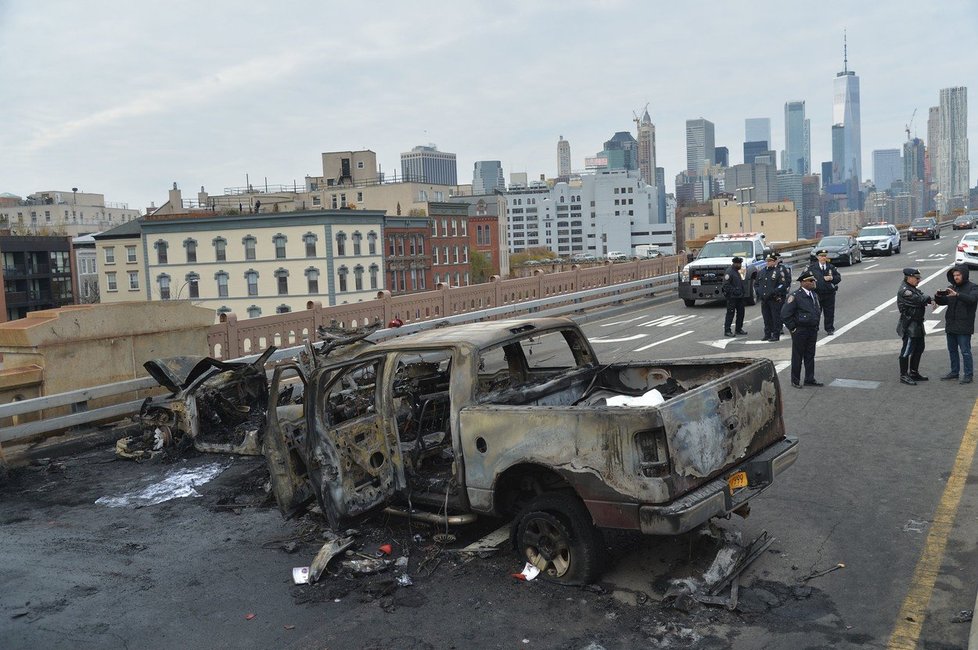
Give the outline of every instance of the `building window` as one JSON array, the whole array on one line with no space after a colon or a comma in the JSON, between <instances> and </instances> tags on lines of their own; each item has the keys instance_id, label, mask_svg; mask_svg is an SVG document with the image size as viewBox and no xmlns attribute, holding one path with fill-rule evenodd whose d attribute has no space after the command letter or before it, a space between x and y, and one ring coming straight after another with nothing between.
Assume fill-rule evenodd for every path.
<instances>
[{"instance_id":1,"label":"building window","mask_svg":"<svg viewBox=\"0 0 978 650\"><path fill-rule=\"evenodd\" d=\"M215 275L218 291L218 297L224 298L228 297L228 274L223 271L218 271Z\"/></svg>"},{"instance_id":2,"label":"building window","mask_svg":"<svg viewBox=\"0 0 978 650\"><path fill-rule=\"evenodd\" d=\"M379 268L377 264L373 264L369 267L370 283L370 288L374 290L378 289L378 282Z\"/></svg>"},{"instance_id":3,"label":"building window","mask_svg":"<svg viewBox=\"0 0 978 650\"><path fill-rule=\"evenodd\" d=\"M398 251L398 255L403 257L405 254L404 236L400 234L397 238Z\"/></svg>"},{"instance_id":4,"label":"building window","mask_svg":"<svg viewBox=\"0 0 978 650\"><path fill-rule=\"evenodd\" d=\"M305 272L308 284L308 294L319 294L319 289L318 281L319 275L319 270L313 267L308 267Z\"/></svg>"},{"instance_id":5,"label":"building window","mask_svg":"<svg viewBox=\"0 0 978 650\"><path fill-rule=\"evenodd\" d=\"M456 219L452 219L451 222L451 230L452 236L458 236L458 224Z\"/></svg>"},{"instance_id":6,"label":"building window","mask_svg":"<svg viewBox=\"0 0 978 650\"><path fill-rule=\"evenodd\" d=\"M357 256L361 255L361 249L362 235L358 232L354 232L352 236L353 250L353 255Z\"/></svg>"},{"instance_id":7,"label":"building window","mask_svg":"<svg viewBox=\"0 0 978 650\"><path fill-rule=\"evenodd\" d=\"M305 254L307 258L316 257L316 244L318 237L313 233L306 233L303 237L305 248Z\"/></svg>"},{"instance_id":8,"label":"building window","mask_svg":"<svg viewBox=\"0 0 978 650\"><path fill-rule=\"evenodd\" d=\"M377 234L372 231L367 234L368 248L368 255L377 255Z\"/></svg>"},{"instance_id":9,"label":"building window","mask_svg":"<svg viewBox=\"0 0 978 650\"><path fill-rule=\"evenodd\" d=\"M259 273L253 269L249 269L244 275L247 286L247 296L258 296L258 283Z\"/></svg>"},{"instance_id":10,"label":"building window","mask_svg":"<svg viewBox=\"0 0 978 650\"><path fill-rule=\"evenodd\" d=\"M127 263L134 263L137 261L136 254L136 245L128 245L125 246L127 258Z\"/></svg>"},{"instance_id":11,"label":"building window","mask_svg":"<svg viewBox=\"0 0 978 650\"><path fill-rule=\"evenodd\" d=\"M438 225L437 220L433 219L431 223L432 225L432 229L431 236L433 237L437 237L438 235Z\"/></svg>"},{"instance_id":12,"label":"building window","mask_svg":"<svg viewBox=\"0 0 978 650\"><path fill-rule=\"evenodd\" d=\"M340 292L345 292L348 290L347 285L347 280L348 270L346 266L342 266L338 269L339 289Z\"/></svg>"},{"instance_id":13,"label":"building window","mask_svg":"<svg viewBox=\"0 0 978 650\"><path fill-rule=\"evenodd\" d=\"M448 219L443 219L441 220L442 228L442 236L447 238L448 234Z\"/></svg>"},{"instance_id":14,"label":"building window","mask_svg":"<svg viewBox=\"0 0 978 650\"><path fill-rule=\"evenodd\" d=\"M138 271L128 271L129 287L130 290L139 290L139 276Z\"/></svg>"},{"instance_id":15,"label":"building window","mask_svg":"<svg viewBox=\"0 0 978 650\"><path fill-rule=\"evenodd\" d=\"M438 265L440 264L439 259L439 249L436 245L434 248L433 246L433 265Z\"/></svg>"},{"instance_id":16,"label":"building window","mask_svg":"<svg viewBox=\"0 0 978 650\"><path fill-rule=\"evenodd\" d=\"M226 248L227 242L225 238L218 237L213 240L213 244L215 249L215 257L216 261L226 261Z\"/></svg>"},{"instance_id":17,"label":"building window","mask_svg":"<svg viewBox=\"0 0 978 650\"><path fill-rule=\"evenodd\" d=\"M443 246L442 251L443 249L443 264L450 264L449 250L449 246Z\"/></svg>"},{"instance_id":18,"label":"building window","mask_svg":"<svg viewBox=\"0 0 978 650\"><path fill-rule=\"evenodd\" d=\"M278 268L274 274L277 280L277 287L278 295L288 295L288 280L289 272L283 268Z\"/></svg>"},{"instance_id":19,"label":"building window","mask_svg":"<svg viewBox=\"0 0 978 650\"><path fill-rule=\"evenodd\" d=\"M280 304L276 309L276 313L279 314L290 313L291 311L291 307L285 304Z\"/></svg>"},{"instance_id":20,"label":"building window","mask_svg":"<svg viewBox=\"0 0 978 650\"><path fill-rule=\"evenodd\" d=\"M186 252L186 259L187 263L197 263L197 244L196 240L192 239L188 239L184 241L184 245Z\"/></svg>"},{"instance_id":21,"label":"building window","mask_svg":"<svg viewBox=\"0 0 978 650\"><path fill-rule=\"evenodd\" d=\"M424 239L423 235L418 235L418 249L417 254L422 257L425 253L425 248Z\"/></svg>"},{"instance_id":22,"label":"building window","mask_svg":"<svg viewBox=\"0 0 978 650\"><path fill-rule=\"evenodd\" d=\"M282 234L276 234L273 238L273 242L275 249L275 259L286 259L286 245L287 237Z\"/></svg>"},{"instance_id":23,"label":"building window","mask_svg":"<svg viewBox=\"0 0 978 650\"><path fill-rule=\"evenodd\" d=\"M462 236L467 236L467 221L463 218L460 223L461 223L461 232Z\"/></svg>"},{"instance_id":24,"label":"building window","mask_svg":"<svg viewBox=\"0 0 978 650\"><path fill-rule=\"evenodd\" d=\"M188 298L199 298L199 275L195 273L189 273L185 278L188 291Z\"/></svg>"},{"instance_id":25,"label":"building window","mask_svg":"<svg viewBox=\"0 0 978 650\"><path fill-rule=\"evenodd\" d=\"M261 308L255 305L252 305L247 308L247 313L249 318L256 318L261 316Z\"/></svg>"},{"instance_id":26,"label":"building window","mask_svg":"<svg viewBox=\"0 0 978 650\"><path fill-rule=\"evenodd\" d=\"M168 263L168 245L166 241L162 240L159 240L153 245L157 252L157 263L162 265Z\"/></svg>"},{"instance_id":27,"label":"building window","mask_svg":"<svg viewBox=\"0 0 978 650\"><path fill-rule=\"evenodd\" d=\"M355 291L363 291L363 280L364 268L358 264L354 269L355 283Z\"/></svg>"},{"instance_id":28,"label":"building window","mask_svg":"<svg viewBox=\"0 0 978 650\"><path fill-rule=\"evenodd\" d=\"M346 234L341 232L336 235L337 256L345 256L345 252Z\"/></svg>"},{"instance_id":29,"label":"building window","mask_svg":"<svg viewBox=\"0 0 978 650\"><path fill-rule=\"evenodd\" d=\"M256 260L256 238L250 235L248 235L241 240L245 251L245 260Z\"/></svg>"},{"instance_id":30,"label":"building window","mask_svg":"<svg viewBox=\"0 0 978 650\"><path fill-rule=\"evenodd\" d=\"M171 299L170 282L170 276L162 273L157 279L159 288L160 300L167 300Z\"/></svg>"},{"instance_id":31,"label":"building window","mask_svg":"<svg viewBox=\"0 0 978 650\"><path fill-rule=\"evenodd\" d=\"M107 282L107 290L113 292L117 291L117 276L116 272L110 272L106 274Z\"/></svg>"},{"instance_id":32,"label":"building window","mask_svg":"<svg viewBox=\"0 0 978 650\"><path fill-rule=\"evenodd\" d=\"M459 245L458 247L457 245L453 247L454 258L453 256L454 262L457 265L460 261Z\"/></svg>"},{"instance_id":33,"label":"building window","mask_svg":"<svg viewBox=\"0 0 978 650\"><path fill-rule=\"evenodd\" d=\"M416 246L415 241L416 237L411 235L409 242L409 255L413 257L416 255Z\"/></svg>"},{"instance_id":34,"label":"building window","mask_svg":"<svg viewBox=\"0 0 978 650\"><path fill-rule=\"evenodd\" d=\"M231 313L231 308L230 308L225 305L220 307L216 310L216 311L219 316L224 314Z\"/></svg>"},{"instance_id":35,"label":"building window","mask_svg":"<svg viewBox=\"0 0 978 650\"><path fill-rule=\"evenodd\" d=\"M104 260L105 264L114 264L115 260L114 247L106 247L104 250Z\"/></svg>"}]
</instances>

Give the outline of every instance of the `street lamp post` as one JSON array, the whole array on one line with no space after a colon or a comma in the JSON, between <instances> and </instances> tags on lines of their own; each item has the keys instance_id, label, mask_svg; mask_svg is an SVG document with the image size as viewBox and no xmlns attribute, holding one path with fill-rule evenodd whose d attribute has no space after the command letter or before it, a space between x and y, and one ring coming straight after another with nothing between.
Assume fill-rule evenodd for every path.
<instances>
[{"instance_id":1,"label":"street lamp post","mask_svg":"<svg viewBox=\"0 0 978 650\"><path fill-rule=\"evenodd\" d=\"M753 211L752 208L754 201L748 198L747 202L743 200L743 192L748 192L748 197L750 197L754 189L754 186L749 186L747 187L737 188L736 191L741 193L741 199L738 203L740 206L740 223L742 231L744 226L743 213L743 206L748 205L749 231L753 232L752 215Z\"/></svg>"}]
</instances>

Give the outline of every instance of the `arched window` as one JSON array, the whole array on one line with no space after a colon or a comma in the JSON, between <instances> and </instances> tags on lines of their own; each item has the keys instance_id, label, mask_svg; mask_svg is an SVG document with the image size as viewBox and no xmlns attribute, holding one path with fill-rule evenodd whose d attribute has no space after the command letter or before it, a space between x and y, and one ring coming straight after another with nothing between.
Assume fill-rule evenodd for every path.
<instances>
[{"instance_id":1,"label":"arched window","mask_svg":"<svg viewBox=\"0 0 978 650\"><path fill-rule=\"evenodd\" d=\"M277 289L278 295L288 295L288 281L289 271L283 268L279 268L274 272L277 282Z\"/></svg>"},{"instance_id":2,"label":"arched window","mask_svg":"<svg viewBox=\"0 0 978 650\"><path fill-rule=\"evenodd\" d=\"M218 271L215 275L215 279L217 283L218 297L228 297L228 280L229 276L227 272L223 271Z\"/></svg>"},{"instance_id":3,"label":"arched window","mask_svg":"<svg viewBox=\"0 0 978 650\"><path fill-rule=\"evenodd\" d=\"M318 240L317 235L311 232L307 232L303 237L303 241L305 246L305 253L306 257L316 257L316 244Z\"/></svg>"},{"instance_id":4,"label":"arched window","mask_svg":"<svg viewBox=\"0 0 978 650\"><path fill-rule=\"evenodd\" d=\"M215 251L215 257L216 261L226 261L226 250L227 240L222 237L215 237L212 241Z\"/></svg>"},{"instance_id":5,"label":"arched window","mask_svg":"<svg viewBox=\"0 0 978 650\"><path fill-rule=\"evenodd\" d=\"M361 233L357 231L353 233L352 237L353 251L353 255L357 256L361 255L361 249L362 237Z\"/></svg>"},{"instance_id":6,"label":"arched window","mask_svg":"<svg viewBox=\"0 0 978 650\"><path fill-rule=\"evenodd\" d=\"M246 281L247 289L247 296L256 296L259 294L258 289L258 282L259 274L255 269L250 269L243 274Z\"/></svg>"},{"instance_id":7,"label":"arched window","mask_svg":"<svg viewBox=\"0 0 978 650\"><path fill-rule=\"evenodd\" d=\"M192 272L185 275L185 280L189 298L199 298L199 274ZM180 293L178 292L178 298Z\"/></svg>"},{"instance_id":8,"label":"arched window","mask_svg":"<svg viewBox=\"0 0 978 650\"><path fill-rule=\"evenodd\" d=\"M305 270L305 274L308 284L308 294L319 294L319 287L318 282L320 271L314 267L310 267Z\"/></svg>"},{"instance_id":9,"label":"arched window","mask_svg":"<svg viewBox=\"0 0 978 650\"><path fill-rule=\"evenodd\" d=\"M354 267L355 285L355 291L363 291L363 282L364 266L358 265Z\"/></svg>"},{"instance_id":10,"label":"arched window","mask_svg":"<svg viewBox=\"0 0 978 650\"><path fill-rule=\"evenodd\" d=\"M163 240L159 240L154 243L154 247L157 253L157 264L168 264L168 243Z\"/></svg>"},{"instance_id":11,"label":"arched window","mask_svg":"<svg viewBox=\"0 0 978 650\"><path fill-rule=\"evenodd\" d=\"M242 240L245 252L245 260L256 260L256 245L257 241L255 237L247 234Z\"/></svg>"},{"instance_id":12,"label":"arched window","mask_svg":"<svg viewBox=\"0 0 978 650\"><path fill-rule=\"evenodd\" d=\"M256 318L261 316L261 308L255 305L252 305L247 308L248 318Z\"/></svg>"},{"instance_id":13,"label":"arched window","mask_svg":"<svg viewBox=\"0 0 978 650\"><path fill-rule=\"evenodd\" d=\"M171 277L166 274L160 274L157 278L158 287L161 300L168 300L171 298L170 283Z\"/></svg>"},{"instance_id":14,"label":"arched window","mask_svg":"<svg viewBox=\"0 0 978 650\"><path fill-rule=\"evenodd\" d=\"M185 250L187 263L197 263L197 240L188 237L183 243Z\"/></svg>"},{"instance_id":15,"label":"arched window","mask_svg":"<svg viewBox=\"0 0 978 650\"><path fill-rule=\"evenodd\" d=\"M272 237L275 250L275 259L286 259L286 245L287 239L286 235L279 233Z\"/></svg>"},{"instance_id":16,"label":"arched window","mask_svg":"<svg viewBox=\"0 0 978 650\"><path fill-rule=\"evenodd\" d=\"M289 313L292 311L290 306L289 306L285 304L280 304L276 309L276 313L279 314Z\"/></svg>"},{"instance_id":17,"label":"arched window","mask_svg":"<svg viewBox=\"0 0 978 650\"><path fill-rule=\"evenodd\" d=\"M378 289L378 284L379 266L375 264L371 264L369 268L370 282L370 288L374 290Z\"/></svg>"},{"instance_id":18,"label":"arched window","mask_svg":"<svg viewBox=\"0 0 978 650\"><path fill-rule=\"evenodd\" d=\"M370 231L367 236L368 246L368 255L377 255L377 235L375 231Z\"/></svg>"},{"instance_id":19,"label":"arched window","mask_svg":"<svg viewBox=\"0 0 978 650\"><path fill-rule=\"evenodd\" d=\"M337 256L346 256L346 241L347 235L343 232L339 232L336 236Z\"/></svg>"},{"instance_id":20,"label":"arched window","mask_svg":"<svg viewBox=\"0 0 978 650\"><path fill-rule=\"evenodd\" d=\"M348 268L346 266L342 266L338 268L339 290L341 292L345 292L348 290L347 285Z\"/></svg>"}]
</instances>

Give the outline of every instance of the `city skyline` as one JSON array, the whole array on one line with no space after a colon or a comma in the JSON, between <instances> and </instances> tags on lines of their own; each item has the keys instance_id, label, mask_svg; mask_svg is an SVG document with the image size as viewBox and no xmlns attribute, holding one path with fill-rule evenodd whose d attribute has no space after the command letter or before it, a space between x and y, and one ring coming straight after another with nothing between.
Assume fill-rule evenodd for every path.
<instances>
[{"instance_id":1,"label":"city skyline","mask_svg":"<svg viewBox=\"0 0 978 650\"><path fill-rule=\"evenodd\" d=\"M400 168L399 154L428 141L458 156L458 169L470 170L477 160L500 160L505 173L526 172L530 178L557 176L554 143L560 135L573 144L572 169L582 170L584 156L600 150L609 133L626 130L637 136L632 119L646 104L656 132L657 166L665 168L666 192L674 191L672 179L686 167L685 122L701 117L715 123L715 144L731 150L730 164L739 163L746 117L770 116L775 151L784 150L784 103L804 100L810 128L812 170L831 158L833 77L842 67L842 34L847 29L849 66L861 79L862 180L868 177L871 150L903 147L906 126L916 108L911 135L927 140L926 116L942 88L966 86L970 77L967 46L978 10L966 2L948 2L937 13L914 2L850 10L848 4L827 2L818 15L761 1L750 13L719 4L664 13L639 2L504 3L490 7L438 3L434 12L414 13L410 7L391 2L364 22L356 10L301 3L302 23L273 10L222 3L173 2L165 14L113 1L87 8L63 1L41 5L15 0L0 4L0 75L8 89L4 130L0 130L0 191L22 195L41 190L79 188L137 208L162 204L173 181L191 192L203 184L211 193L267 178L270 184L290 184L314 173L323 151L372 149L389 178ZM768 29L764 61L715 78L716 58L751 54L750 43L728 36L749 28ZM901 41L901 66L892 66L892 38L909 24L946 35L935 42ZM718 35L693 53L688 50L684 28L695 16L700 33ZM621 20L656 24L655 39L620 32ZM474 74L486 51L470 44L476 33L492 47L493 66ZM335 22L354 26L323 40L317 33ZM113 36L88 43L77 34L106 34ZM540 76L545 66L574 73ZM613 42L600 52L586 43ZM784 34L775 28L782 23L797 26Z\"/></svg>"}]
</instances>

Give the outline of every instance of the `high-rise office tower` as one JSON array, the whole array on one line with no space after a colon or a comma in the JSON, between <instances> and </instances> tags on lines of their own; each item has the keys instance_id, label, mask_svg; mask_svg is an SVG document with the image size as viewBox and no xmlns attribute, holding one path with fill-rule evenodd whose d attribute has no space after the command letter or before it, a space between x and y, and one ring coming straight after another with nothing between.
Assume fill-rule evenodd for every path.
<instances>
[{"instance_id":1,"label":"high-rise office tower","mask_svg":"<svg viewBox=\"0 0 978 650\"><path fill-rule=\"evenodd\" d=\"M651 120L647 108L641 119L637 121L638 141L638 165L641 179L649 185L656 185L656 148L655 127Z\"/></svg>"},{"instance_id":2,"label":"high-rise office tower","mask_svg":"<svg viewBox=\"0 0 978 650\"><path fill-rule=\"evenodd\" d=\"M802 175L808 174L810 170L810 153L809 134L810 122L805 116L805 101L792 101L785 104L785 160L782 166L785 170L790 170Z\"/></svg>"},{"instance_id":3,"label":"high-rise office tower","mask_svg":"<svg viewBox=\"0 0 978 650\"><path fill-rule=\"evenodd\" d=\"M903 165L901 157L901 151L898 149L884 149L872 151L873 169L873 179L877 192L886 192L890 190L894 181L903 180Z\"/></svg>"},{"instance_id":4,"label":"high-rise office tower","mask_svg":"<svg viewBox=\"0 0 978 650\"><path fill-rule=\"evenodd\" d=\"M955 197L969 197L970 181L967 129L967 90L965 86L940 89L940 112L939 155L938 159L939 177L938 190L947 201Z\"/></svg>"},{"instance_id":5,"label":"high-rise office tower","mask_svg":"<svg viewBox=\"0 0 978 650\"><path fill-rule=\"evenodd\" d=\"M914 180L923 181L925 178L925 146L923 141L918 138L914 138L904 143L903 148L903 179L907 185Z\"/></svg>"},{"instance_id":6,"label":"high-rise office tower","mask_svg":"<svg viewBox=\"0 0 978 650\"><path fill-rule=\"evenodd\" d=\"M687 171L694 176L703 176L706 172L707 167L712 166L715 158L715 143L714 124L708 120L700 118L686 121Z\"/></svg>"},{"instance_id":7,"label":"high-rise office tower","mask_svg":"<svg viewBox=\"0 0 978 650\"><path fill-rule=\"evenodd\" d=\"M477 161L474 165L472 195L477 195L490 194L497 190L503 191L506 189L503 171L500 161Z\"/></svg>"},{"instance_id":8,"label":"high-rise office tower","mask_svg":"<svg viewBox=\"0 0 978 650\"><path fill-rule=\"evenodd\" d=\"M745 142L753 142L764 141L771 145L772 139L770 118L747 118L745 121Z\"/></svg>"},{"instance_id":9,"label":"high-rise office tower","mask_svg":"<svg viewBox=\"0 0 978 650\"><path fill-rule=\"evenodd\" d=\"M629 132L621 131L614 134L610 140L604 142L604 149L597 157L607 159L606 169L613 169L638 170L638 155L639 143Z\"/></svg>"},{"instance_id":10,"label":"high-rise office tower","mask_svg":"<svg viewBox=\"0 0 978 650\"><path fill-rule=\"evenodd\" d=\"M940 145L940 108L936 106L929 108L927 127L926 153L925 164L925 181L929 184L936 188L938 184L938 175L937 162L939 157Z\"/></svg>"},{"instance_id":11,"label":"high-rise office tower","mask_svg":"<svg viewBox=\"0 0 978 650\"><path fill-rule=\"evenodd\" d=\"M401 164L402 178L407 181L421 182L446 185L457 185L456 153L439 152L434 144L424 146L416 146L409 152L401 153Z\"/></svg>"},{"instance_id":12,"label":"high-rise office tower","mask_svg":"<svg viewBox=\"0 0 978 650\"><path fill-rule=\"evenodd\" d=\"M744 164L754 164L756 157L765 153L769 150L768 143L767 141L748 141L743 143L743 156Z\"/></svg>"},{"instance_id":13,"label":"high-rise office tower","mask_svg":"<svg viewBox=\"0 0 978 650\"><path fill-rule=\"evenodd\" d=\"M571 175L571 154L569 141L565 140L561 134L557 146L558 168L558 177L564 181Z\"/></svg>"},{"instance_id":14,"label":"high-rise office tower","mask_svg":"<svg viewBox=\"0 0 978 650\"><path fill-rule=\"evenodd\" d=\"M859 79L855 72L848 69L847 58L847 44L844 44L844 70L836 74L834 82L833 115L833 163L837 168L841 180L856 179L857 185L861 180L861 135ZM835 136L835 126L842 126L842 145L839 153L842 158L836 158Z\"/></svg>"},{"instance_id":15,"label":"high-rise office tower","mask_svg":"<svg viewBox=\"0 0 978 650\"><path fill-rule=\"evenodd\" d=\"M714 163L722 167L729 167L729 148L725 147L715 147Z\"/></svg>"}]
</instances>

